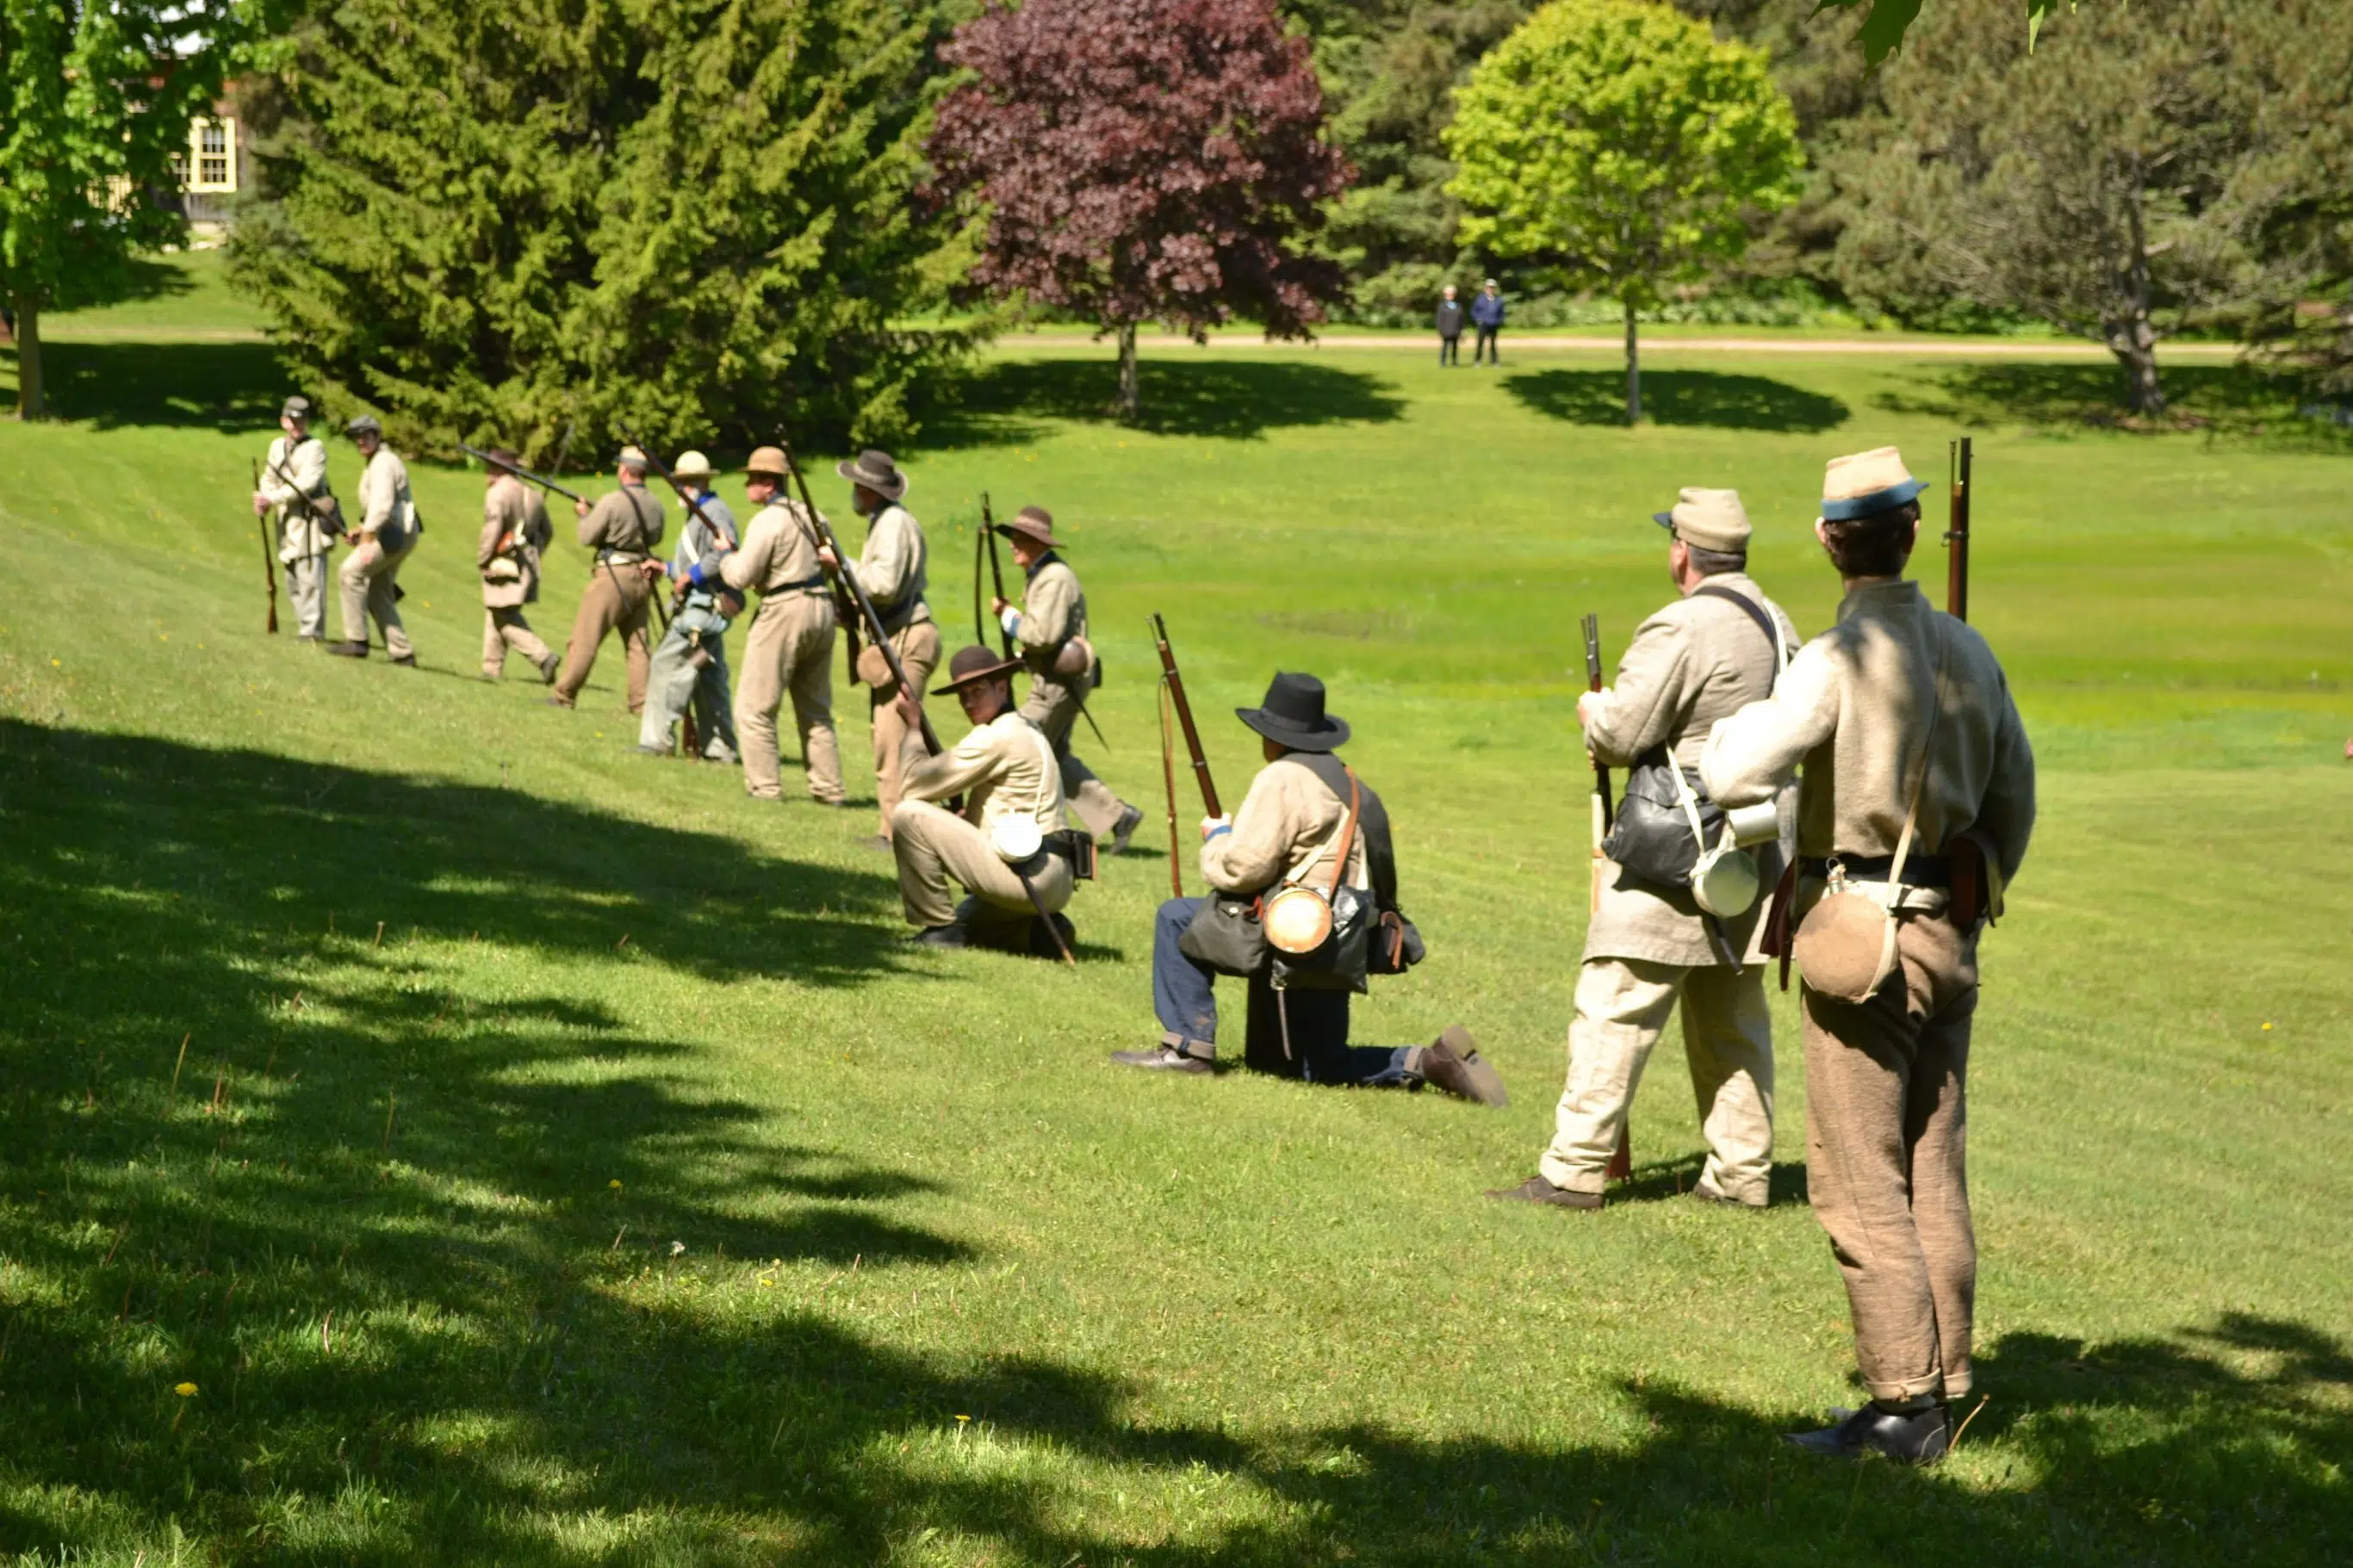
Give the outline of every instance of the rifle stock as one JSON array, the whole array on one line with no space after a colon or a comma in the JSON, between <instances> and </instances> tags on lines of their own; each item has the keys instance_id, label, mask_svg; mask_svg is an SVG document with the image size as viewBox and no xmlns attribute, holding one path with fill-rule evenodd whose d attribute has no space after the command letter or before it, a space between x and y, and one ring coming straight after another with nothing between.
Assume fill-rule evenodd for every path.
<instances>
[{"instance_id":1,"label":"rifle stock","mask_svg":"<svg viewBox=\"0 0 2353 1568\"><path fill-rule=\"evenodd\" d=\"M1591 866L1588 918L1599 912L1606 857L1602 847L1612 823L1611 790L1609 767L1595 761L1595 782L1590 799ZM1580 618L1588 691L1599 692L1604 683L1597 615L1588 614ZM1621 1181L1630 1177L1630 1115L1621 1125L1620 1141L1605 1170L1605 1179Z\"/></svg>"},{"instance_id":2,"label":"rifle stock","mask_svg":"<svg viewBox=\"0 0 2353 1568\"><path fill-rule=\"evenodd\" d=\"M1965 436L1951 443L1948 455L1950 470L1948 528L1945 536L1948 552L1947 611L1956 618L1966 622L1968 616L1972 456L1972 439Z\"/></svg>"},{"instance_id":3,"label":"rifle stock","mask_svg":"<svg viewBox=\"0 0 2353 1568\"><path fill-rule=\"evenodd\" d=\"M1208 816L1216 817L1224 816L1162 616L1155 612L1149 619L1163 672L1163 680L1183 734Z\"/></svg>"},{"instance_id":4,"label":"rifle stock","mask_svg":"<svg viewBox=\"0 0 2353 1568\"><path fill-rule=\"evenodd\" d=\"M275 577L275 557L267 516L257 516L261 541L268 595L267 634L277 635L280 630ZM251 465L254 491L259 492L259 467L258 459L253 459Z\"/></svg>"}]
</instances>

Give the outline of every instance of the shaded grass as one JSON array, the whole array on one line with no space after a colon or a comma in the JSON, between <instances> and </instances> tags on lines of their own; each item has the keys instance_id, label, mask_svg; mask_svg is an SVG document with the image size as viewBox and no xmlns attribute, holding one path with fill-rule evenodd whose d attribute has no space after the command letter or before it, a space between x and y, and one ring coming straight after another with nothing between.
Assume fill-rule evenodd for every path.
<instances>
[{"instance_id":1,"label":"shaded grass","mask_svg":"<svg viewBox=\"0 0 2353 1568\"><path fill-rule=\"evenodd\" d=\"M1576 612L1599 609L1611 650L1665 593L1653 510L1682 483L1737 482L1759 521L1758 573L1811 629L1835 597L1803 534L1823 456L1894 438L1929 473L1944 428L1881 406L1936 366L1724 363L1848 409L1826 434L1564 425L1470 374L1337 353L1287 365L1361 384L1289 415L1282 379L1223 434L1156 434L1103 424L1047 369L997 383L1023 444L912 452L942 619L960 621L976 490L1050 505L1072 538L1113 679L1095 705L1116 749L1082 746L1115 788L1158 809L1145 610L1166 610L1229 795L1255 746L1225 715L1280 665L1324 674L1398 823L1406 901L1433 944L1430 964L1363 1003L1364 1038L1411 1042L1463 1018L1512 1082L1504 1114L1422 1097L1118 1076L1101 1056L1151 1031L1143 961L1166 860L1117 861L1079 900L1082 969L900 949L888 861L855 845L870 817L748 804L730 772L634 758L611 648L575 714L469 679L480 628L464 521L480 480L417 465L428 531L404 605L427 671L329 661L265 637L241 438L167 416L1 433L0 706L0 1550L99 1562L542 1563L2337 1562L2353 1550L2348 1105L2353 1105L2347 684L2344 459L2116 434L1981 441L1978 602L2046 759L2044 831L1989 953L1973 1117L1985 1411L1936 1473L1804 1466L1774 1437L1851 1393L1843 1298L1803 1205L1722 1215L1682 1201L1697 1157L1687 1081L1670 1042L1644 1085L1629 1200L1595 1217L1498 1211L1477 1194L1525 1173L1546 1131L1584 903L1583 777L1569 728ZM1803 1071L1784 1047L1776 1195L1803 1172ZM538 624L559 639L586 569L560 548ZM860 707L838 694L853 795L864 790ZM60 564L103 563L100 586L59 591Z\"/></svg>"},{"instance_id":2,"label":"shaded grass","mask_svg":"<svg viewBox=\"0 0 2353 1568\"><path fill-rule=\"evenodd\" d=\"M1646 371L1641 377L1643 417L1656 425L1814 434L1833 428L1846 421L1851 411L1841 400L1764 376L1716 371ZM1531 409L1547 417L1580 426L1622 426L1625 421L1625 380L1622 371L1546 370L1506 375L1504 389Z\"/></svg>"},{"instance_id":3,"label":"shaded grass","mask_svg":"<svg viewBox=\"0 0 2353 1568\"><path fill-rule=\"evenodd\" d=\"M2132 413L2122 374L2112 363L2027 363L1962 364L1947 369L1929 393L1884 395L1881 407L1981 427L2023 426L2049 430L2082 428L2146 433L2200 431L2274 448L2353 452L2353 430L2301 411L2310 399L2296 379L2240 365L2166 363L2160 372L2168 410L2152 418Z\"/></svg>"}]
</instances>

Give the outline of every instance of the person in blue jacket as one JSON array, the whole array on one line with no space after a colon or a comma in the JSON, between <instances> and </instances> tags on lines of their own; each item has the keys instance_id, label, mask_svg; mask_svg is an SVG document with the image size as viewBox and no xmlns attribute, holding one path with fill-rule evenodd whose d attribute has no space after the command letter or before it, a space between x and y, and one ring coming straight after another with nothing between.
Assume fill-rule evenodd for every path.
<instances>
[{"instance_id":1,"label":"person in blue jacket","mask_svg":"<svg viewBox=\"0 0 2353 1568\"><path fill-rule=\"evenodd\" d=\"M1471 318L1478 331L1474 348L1474 365L1480 363L1482 355L1493 364L1500 365L1498 334L1504 320L1505 305L1495 279L1485 279L1481 293L1474 297L1470 307Z\"/></svg>"}]
</instances>

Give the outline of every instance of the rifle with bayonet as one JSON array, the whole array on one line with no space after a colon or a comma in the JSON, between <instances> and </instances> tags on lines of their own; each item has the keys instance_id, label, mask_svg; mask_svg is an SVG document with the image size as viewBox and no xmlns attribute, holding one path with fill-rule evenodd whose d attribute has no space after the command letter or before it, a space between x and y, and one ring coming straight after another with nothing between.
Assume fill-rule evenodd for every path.
<instances>
[{"instance_id":1,"label":"rifle with bayonet","mask_svg":"<svg viewBox=\"0 0 2353 1568\"><path fill-rule=\"evenodd\" d=\"M1177 826L1172 720L1182 734L1208 816L1215 819L1224 815L1161 614L1152 613L1148 621L1161 666L1161 724L1165 782L1167 793L1167 816L1171 845L1170 866L1174 897L1184 897L1181 874L1182 845Z\"/></svg>"},{"instance_id":2,"label":"rifle with bayonet","mask_svg":"<svg viewBox=\"0 0 2353 1568\"><path fill-rule=\"evenodd\" d=\"M279 631L275 574L275 552L266 515L257 515L257 521L259 529L268 592L268 610L267 633L275 636ZM259 492L259 467L258 459L253 459L251 467L254 491Z\"/></svg>"},{"instance_id":3,"label":"rifle with bayonet","mask_svg":"<svg viewBox=\"0 0 2353 1568\"><path fill-rule=\"evenodd\" d=\"M1594 758L1594 785L1590 799L1591 859L1588 918L1599 914L1606 857L1603 845L1615 821L1609 767ZM1586 614L1580 621L1588 692L1598 693L1604 688L1604 675L1596 614ZM1620 1142L1605 1171L1605 1179L1625 1180L1630 1176L1630 1114L1621 1128Z\"/></svg>"}]
</instances>

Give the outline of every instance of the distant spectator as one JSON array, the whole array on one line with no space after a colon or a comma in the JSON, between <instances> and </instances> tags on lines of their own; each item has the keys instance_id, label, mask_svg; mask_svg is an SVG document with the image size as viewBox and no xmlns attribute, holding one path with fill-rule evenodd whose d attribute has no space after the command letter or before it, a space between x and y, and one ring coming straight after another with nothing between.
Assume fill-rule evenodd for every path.
<instances>
[{"instance_id":1,"label":"distant spectator","mask_svg":"<svg viewBox=\"0 0 2353 1568\"><path fill-rule=\"evenodd\" d=\"M1444 287L1442 299L1436 310L1435 323L1440 341L1440 365L1459 364L1459 342L1465 321L1465 307L1458 300L1456 288L1451 284Z\"/></svg>"},{"instance_id":2,"label":"distant spectator","mask_svg":"<svg viewBox=\"0 0 2353 1568\"><path fill-rule=\"evenodd\" d=\"M1496 280L1491 278L1485 280L1482 291L1470 305L1470 315L1477 329L1477 338L1474 347L1474 365L1480 363L1482 355L1493 364L1500 365L1498 334L1504 320L1505 309Z\"/></svg>"}]
</instances>

